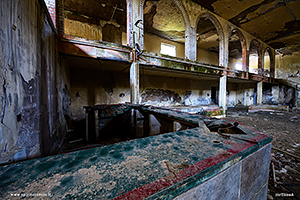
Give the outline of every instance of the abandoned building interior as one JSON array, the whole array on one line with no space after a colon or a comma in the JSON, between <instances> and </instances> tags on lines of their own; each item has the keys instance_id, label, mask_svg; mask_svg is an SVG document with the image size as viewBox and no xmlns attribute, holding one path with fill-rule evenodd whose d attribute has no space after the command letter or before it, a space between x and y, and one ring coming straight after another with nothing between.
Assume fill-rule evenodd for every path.
<instances>
[{"instance_id":1,"label":"abandoned building interior","mask_svg":"<svg viewBox=\"0 0 300 200\"><path fill-rule=\"evenodd\" d=\"M0 171L1 180L8 180L0 185L0 197L22 192L19 186L33 181L47 170L58 171L50 175L45 175L36 185L46 181L53 183L49 190L31 189L31 193L53 193L65 198L77 198L87 191L76 185L76 191L72 194L69 183L86 173L96 178L103 179L101 183L94 181L86 198L103 195L100 199L147 199L165 198L190 199L201 191L204 197L210 193L202 191L214 184L220 184L226 180L234 185L239 183L234 179L249 173L249 167L258 167L257 184L253 181L240 178L240 184L225 195L239 196L231 199L245 199L266 197L272 137L241 123L223 120L230 109L258 109L262 108L299 109L300 105L300 0L208 0L33 0L1 0L0 5L0 75L1 79L0 97L0 164L4 166ZM164 184L156 181L165 181L163 173L155 172L145 178L137 179L129 175L132 171L144 173L150 161L154 167L164 165L174 179ZM183 170L195 166L212 157L222 161L205 161L207 166L191 175L183 175ZM121 181L112 182L106 174L108 170L110 174L128 174L117 180L131 179L127 186L120 189ZM26 168L35 172L16 186L18 174L26 174ZM123 158L131 168L122 172L120 163ZM184 144L188 152L178 155L175 150L181 151L179 143ZM130 158L136 159L131 152L140 156L133 167ZM260 167L252 164L260 158L264 158ZM59 166L65 166L69 162L64 174L60 174ZM82 163L81 168L74 168L76 161ZM64 197L61 187L70 192ZM109 160L105 155L111 155L116 161ZM110 163L121 168L110 169ZM174 157L162 156L165 151ZM61 180L60 184L54 183L54 179ZM88 170L98 169L99 174ZM226 199L216 195L214 199ZM173 145L170 151L165 146ZM221 154L229 149L229 153ZM142 188L140 193L136 188Z\"/></svg>"}]
</instances>

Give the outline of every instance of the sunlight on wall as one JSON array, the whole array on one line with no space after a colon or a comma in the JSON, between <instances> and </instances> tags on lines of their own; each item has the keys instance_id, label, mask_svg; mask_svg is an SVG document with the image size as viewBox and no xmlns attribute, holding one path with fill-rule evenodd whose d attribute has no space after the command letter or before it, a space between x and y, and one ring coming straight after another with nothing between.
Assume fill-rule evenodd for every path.
<instances>
[{"instance_id":1,"label":"sunlight on wall","mask_svg":"<svg viewBox=\"0 0 300 200\"><path fill-rule=\"evenodd\" d=\"M176 46L164 43L161 43L161 52L159 53L164 54L176 57Z\"/></svg>"},{"instance_id":2,"label":"sunlight on wall","mask_svg":"<svg viewBox=\"0 0 300 200\"><path fill-rule=\"evenodd\" d=\"M236 63L235 65L235 69L238 70L242 71L242 63Z\"/></svg>"},{"instance_id":3,"label":"sunlight on wall","mask_svg":"<svg viewBox=\"0 0 300 200\"><path fill-rule=\"evenodd\" d=\"M258 71L258 56L250 56L249 59L249 72L253 73L257 73Z\"/></svg>"}]
</instances>

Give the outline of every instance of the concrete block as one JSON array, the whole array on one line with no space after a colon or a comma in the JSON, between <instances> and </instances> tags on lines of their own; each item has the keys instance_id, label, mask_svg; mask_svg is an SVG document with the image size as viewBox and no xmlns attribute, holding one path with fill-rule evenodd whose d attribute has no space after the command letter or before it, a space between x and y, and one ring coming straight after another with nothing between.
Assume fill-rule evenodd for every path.
<instances>
[{"instance_id":1,"label":"concrete block","mask_svg":"<svg viewBox=\"0 0 300 200\"><path fill-rule=\"evenodd\" d=\"M198 186L193 188L182 194L176 197L175 200L204 200L211 199L209 200L231 199L236 199L238 198L239 190L240 172L241 162L239 162L221 173Z\"/></svg>"},{"instance_id":2,"label":"concrete block","mask_svg":"<svg viewBox=\"0 0 300 200\"><path fill-rule=\"evenodd\" d=\"M240 199L246 200L251 198L256 195L255 194L259 192L264 185L268 182L268 177L270 160L271 148L271 144L268 144L256 152L252 154L245 158L242 162L241 182L240 191Z\"/></svg>"},{"instance_id":3,"label":"concrete block","mask_svg":"<svg viewBox=\"0 0 300 200\"><path fill-rule=\"evenodd\" d=\"M261 190L256 194L255 195L251 200L266 200L267 198L268 183L265 183L265 184Z\"/></svg>"}]
</instances>

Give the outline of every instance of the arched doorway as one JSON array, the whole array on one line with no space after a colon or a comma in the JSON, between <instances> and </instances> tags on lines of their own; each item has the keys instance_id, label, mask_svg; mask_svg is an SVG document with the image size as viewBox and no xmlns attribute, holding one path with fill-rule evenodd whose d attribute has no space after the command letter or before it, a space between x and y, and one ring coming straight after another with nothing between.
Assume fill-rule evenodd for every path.
<instances>
[{"instance_id":1,"label":"arched doorway","mask_svg":"<svg viewBox=\"0 0 300 200\"><path fill-rule=\"evenodd\" d=\"M218 65L223 65L223 52L224 34L221 26L218 20L212 15L208 13L201 15L198 20L196 33L197 35L197 61Z\"/></svg>"},{"instance_id":2,"label":"arched doorway","mask_svg":"<svg viewBox=\"0 0 300 200\"><path fill-rule=\"evenodd\" d=\"M250 45L249 52L249 72L262 75L261 53L261 50L259 42L256 40L252 40Z\"/></svg>"},{"instance_id":3,"label":"arched doorway","mask_svg":"<svg viewBox=\"0 0 300 200\"><path fill-rule=\"evenodd\" d=\"M233 29L231 32L229 39L229 46L228 44L229 55L228 64L230 69L233 69L243 71L248 71L246 63L246 58L247 54L246 43L245 39L242 33L237 29Z\"/></svg>"}]
</instances>

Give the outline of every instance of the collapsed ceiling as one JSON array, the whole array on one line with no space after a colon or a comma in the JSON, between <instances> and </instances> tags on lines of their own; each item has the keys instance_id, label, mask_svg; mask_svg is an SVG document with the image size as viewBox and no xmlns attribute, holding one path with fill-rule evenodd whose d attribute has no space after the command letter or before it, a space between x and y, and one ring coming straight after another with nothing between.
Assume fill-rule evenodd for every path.
<instances>
[{"instance_id":1,"label":"collapsed ceiling","mask_svg":"<svg viewBox=\"0 0 300 200\"><path fill-rule=\"evenodd\" d=\"M199 4L216 14L224 18L252 35L268 44L279 52L285 54L289 54L300 50L300 0L253 0L249 1L243 0L193 0L194 2Z\"/></svg>"},{"instance_id":2,"label":"collapsed ceiling","mask_svg":"<svg viewBox=\"0 0 300 200\"><path fill-rule=\"evenodd\" d=\"M192 0L196 3L231 22L242 29L268 44L279 52L285 54L290 54L296 51L300 51L300 0L254 0L250 1L242 0ZM183 18L177 6L170 0L146 0L144 7L144 19L145 31L171 40L183 43L185 34L185 27ZM67 17L94 24L99 24L103 21L112 21L126 28L126 0L112 0L108 1L102 0L65 0L65 10L73 13L66 12ZM218 52L218 37L217 32L213 24L208 20L200 19L197 29L197 42L199 47L214 52ZM240 50L235 40L231 39L230 51Z\"/></svg>"}]
</instances>

